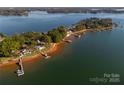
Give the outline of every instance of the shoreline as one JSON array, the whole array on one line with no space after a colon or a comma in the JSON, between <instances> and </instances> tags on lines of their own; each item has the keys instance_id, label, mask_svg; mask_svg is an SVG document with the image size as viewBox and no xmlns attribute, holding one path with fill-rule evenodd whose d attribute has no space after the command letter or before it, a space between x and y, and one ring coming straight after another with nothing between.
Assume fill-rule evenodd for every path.
<instances>
[{"instance_id":1,"label":"shoreline","mask_svg":"<svg viewBox=\"0 0 124 93\"><path fill-rule=\"evenodd\" d=\"M93 30L95 29L86 29L74 32L73 32L68 36L67 36L63 39L64 40L59 43L53 43L51 47L47 50L44 52L51 56L54 54L52 53L56 53L59 49L59 46L64 43L65 43L66 40L73 40L71 38L76 35L79 34L83 33L84 34L86 32L96 32L100 30L102 31L106 30L110 30L112 28L110 27L106 28L102 28ZM24 57L22 58L23 62L27 62L39 60L41 60L45 57L41 54L41 51L40 53L26 57ZM0 63L0 67L2 67L16 64L18 62L18 58L13 58L12 60L2 61L4 62Z\"/></svg>"},{"instance_id":2,"label":"shoreline","mask_svg":"<svg viewBox=\"0 0 124 93\"><path fill-rule=\"evenodd\" d=\"M45 56L41 55L41 53L40 53L30 56L22 58L23 62L30 62L38 60L42 60L44 57ZM46 51L45 51L48 55L52 55L50 54L57 52L59 49L59 45L60 47L61 43L55 43L50 47L51 48ZM5 61L5 64L4 61L1 65L0 63L0 67L8 66L16 64L18 62L18 58L14 58L16 59L12 59L12 61Z\"/></svg>"}]
</instances>

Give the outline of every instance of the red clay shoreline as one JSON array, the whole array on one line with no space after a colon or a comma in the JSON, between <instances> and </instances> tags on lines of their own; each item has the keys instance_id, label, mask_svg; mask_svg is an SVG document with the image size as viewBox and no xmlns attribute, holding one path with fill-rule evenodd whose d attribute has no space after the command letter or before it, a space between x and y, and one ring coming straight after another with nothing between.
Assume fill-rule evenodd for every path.
<instances>
[{"instance_id":1,"label":"red clay shoreline","mask_svg":"<svg viewBox=\"0 0 124 93\"><path fill-rule=\"evenodd\" d=\"M64 41L63 41L59 43L55 43L46 51L45 51L47 54L51 56L55 53L60 49L62 49L60 47L63 43L64 45ZM44 57L44 56L40 54L42 53L38 53L38 54L27 57L23 57L22 61L25 62L30 62L43 59ZM89 29L85 29L83 30L74 32L69 36L64 38L64 40L70 40L72 36L75 36L73 35L80 33L78 34L87 32L91 32L94 30ZM2 67L16 64L18 62L18 58L15 59L11 61L9 61L3 64L0 64L0 67ZM107 30L108 29L109 31L110 28L105 29L107 28L103 28L102 30ZM15 61L14 62L14 60L15 60Z\"/></svg>"},{"instance_id":2,"label":"red clay shoreline","mask_svg":"<svg viewBox=\"0 0 124 93\"><path fill-rule=\"evenodd\" d=\"M40 54L42 53L38 53L38 54L32 56L26 57L25 57L22 59L24 63L25 62L30 62L40 60L41 60L45 57L42 55ZM59 50L60 46L62 43L56 43L52 45L51 48L46 51L47 54L50 55L51 55ZM14 62L14 60L7 62L3 64L0 64L0 67L8 66L16 64L18 62L18 58L16 58Z\"/></svg>"}]
</instances>

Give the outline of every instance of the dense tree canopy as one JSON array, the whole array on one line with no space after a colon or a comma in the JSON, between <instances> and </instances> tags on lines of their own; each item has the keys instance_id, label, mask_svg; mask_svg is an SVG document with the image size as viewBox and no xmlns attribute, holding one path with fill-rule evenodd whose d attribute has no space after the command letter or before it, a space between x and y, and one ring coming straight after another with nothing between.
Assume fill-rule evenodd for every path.
<instances>
[{"instance_id":1,"label":"dense tree canopy","mask_svg":"<svg viewBox=\"0 0 124 93\"><path fill-rule=\"evenodd\" d=\"M23 49L24 46L27 46L24 48L31 49L29 48L34 48L36 46L40 44L41 44L42 47L42 44L40 43L45 43L46 45L50 45L50 43L57 43L62 41L63 39L67 34L67 30L64 26L60 26L56 28L49 31L47 32L49 33L33 32L25 32L20 34L16 34L12 36L5 36L4 34L0 33L0 36L5 38L1 40L0 45L0 56L5 57L15 56L15 51L19 51L19 50ZM96 18L90 18L88 19L82 20L74 25L73 29L71 30L75 31L79 31L85 29L94 29L107 27L111 27L113 23L112 24L112 19L106 18L104 19L103 17L102 19Z\"/></svg>"},{"instance_id":2,"label":"dense tree canopy","mask_svg":"<svg viewBox=\"0 0 124 93\"><path fill-rule=\"evenodd\" d=\"M57 42L63 41L62 40L66 35L67 33L64 27L62 26L61 26L48 32L48 35L51 37L52 41L56 43Z\"/></svg>"},{"instance_id":3,"label":"dense tree canopy","mask_svg":"<svg viewBox=\"0 0 124 93\"><path fill-rule=\"evenodd\" d=\"M46 34L44 34L40 36L39 39L41 41L48 43L48 44L52 42L51 37Z\"/></svg>"},{"instance_id":4,"label":"dense tree canopy","mask_svg":"<svg viewBox=\"0 0 124 93\"><path fill-rule=\"evenodd\" d=\"M28 47L25 48L32 48L38 45L38 41L41 42L43 42L48 45L53 42L59 42L65 37L66 33L65 28L62 26L59 27L54 29L45 34L44 33L36 32L26 32L19 34L14 34L16 35L6 37L5 40L4 39L1 43L0 41L0 56L8 57L11 56L15 55L14 52L18 50L21 50L22 49L24 45ZM5 36L1 33L0 35L3 36Z\"/></svg>"},{"instance_id":5,"label":"dense tree canopy","mask_svg":"<svg viewBox=\"0 0 124 93\"><path fill-rule=\"evenodd\" d=\"M14 41L12 38L9 37L7 38L2 42L0 44L0 55L8 57L8 56L12 56L13 55L12 51L15 51L19 49L20 47L20 46L19 42Z\"/></svg>"},{"instance_id":6,"label":"dense tree canopy","mask_svg":"<svg viewBox=\"0 0 124 93\"><path fill-rule=\"evenodd\" d=\"M103 19L99 18L89 18L82 20L76 24L75 23L75 27L74 30L79 31L79 30L88 29L93 29L105 27L109 27L112 26L112 19L108 18L101 18Z\"/></svg>"}]
</instances>

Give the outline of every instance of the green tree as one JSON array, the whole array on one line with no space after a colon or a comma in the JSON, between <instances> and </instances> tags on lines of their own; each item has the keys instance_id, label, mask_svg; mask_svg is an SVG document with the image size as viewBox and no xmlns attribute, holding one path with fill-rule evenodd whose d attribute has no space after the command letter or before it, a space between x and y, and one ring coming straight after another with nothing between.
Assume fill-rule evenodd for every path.
<instances>
[{"instance_id":1,"label":"green tree","mask_svg":"<svg viewBox=\"0 0 124 93\"><path fill-rule=\"evenodd\" d=\"M0 43L0 55L2 55L6 57L14 56L13 55L12 51L15 51L19 49L20 47L20 46L19 42L14 41L12 38L9 37L7 38L3 41Z\"/></svg>"},{"instance_id":2,"label":"green tree","mask_svg":"<svg viewBox=\"0 0 124 93\"><path fill-rule=\"evenodd\" d=\"M61 26L56 29L60 32L60 33L62 36L63 39L67 34L67 32L64 26Z\"/></svg>"},{"instance_id":3,"label":"green tree","mask_svg":"<svg viewBox=\"0 0 124 93\"><path fill-rule=\"evenodd\" d=\"M26 41L26 39L23 35L19 34L17 34L11 37L14 41L15 41L19 43L20 43L21 47Z\"/></svg>"},{"instance_id":4,"label":"green tree","mask_svg":"<svg viewBox=\"0 0 124 93\"><path fill-rule=\"evenodd\" d=\"M66 36L67 32L66 33L65 27L61 26L52 30L48 31L48 34L51 38L54 43L56 43L62 41L62 39Z\"/></svg>"},{"instance_id":5,"label":"green tree","mask_svg":"<svg viewBox=\"0 0 124 93\"><path fill-rule=\"evenodd\" d=\"M48 34L51 38L54 43L60 42L62 40L62 36L57 29L52 29L54 30L49 31Z\"/></svg>"},{"instance_id":6,"label":"green tree","mask_svg":"<svg viewBox=\"0 0 124 93\"><path fill-rule=\"evenodd\" d=\"M46 34L44 34L42 35L41 36L39 39L41 41L45 42L49 44L52 42L51 37Z\"/></svg>"}]
</instances>

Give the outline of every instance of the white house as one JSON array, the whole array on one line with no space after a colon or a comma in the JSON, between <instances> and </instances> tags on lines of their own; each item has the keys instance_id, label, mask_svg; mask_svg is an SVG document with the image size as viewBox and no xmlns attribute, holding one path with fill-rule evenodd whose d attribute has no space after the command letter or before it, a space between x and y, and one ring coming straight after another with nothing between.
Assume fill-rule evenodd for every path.
<instances>
[{"instance_id":1,"label":"white house","mask_svg":"<svg viewBox=\"0 0 124 93\"><path fill-rule=\"evenodd\" d=\"M45 49L47 47L43 46L35 46L36 49L41 50Z\"/></svg>"},{"instance_id":2,"label":"white house","mask_svg":"<svg viewBox=\"0 0 124 93\"><path fill-rule=\"evenodd\" d=\"M72 33L71 29L70 31L67 31L67 33L66 37L69 37Z\"/></svg>"}]
</instances>

